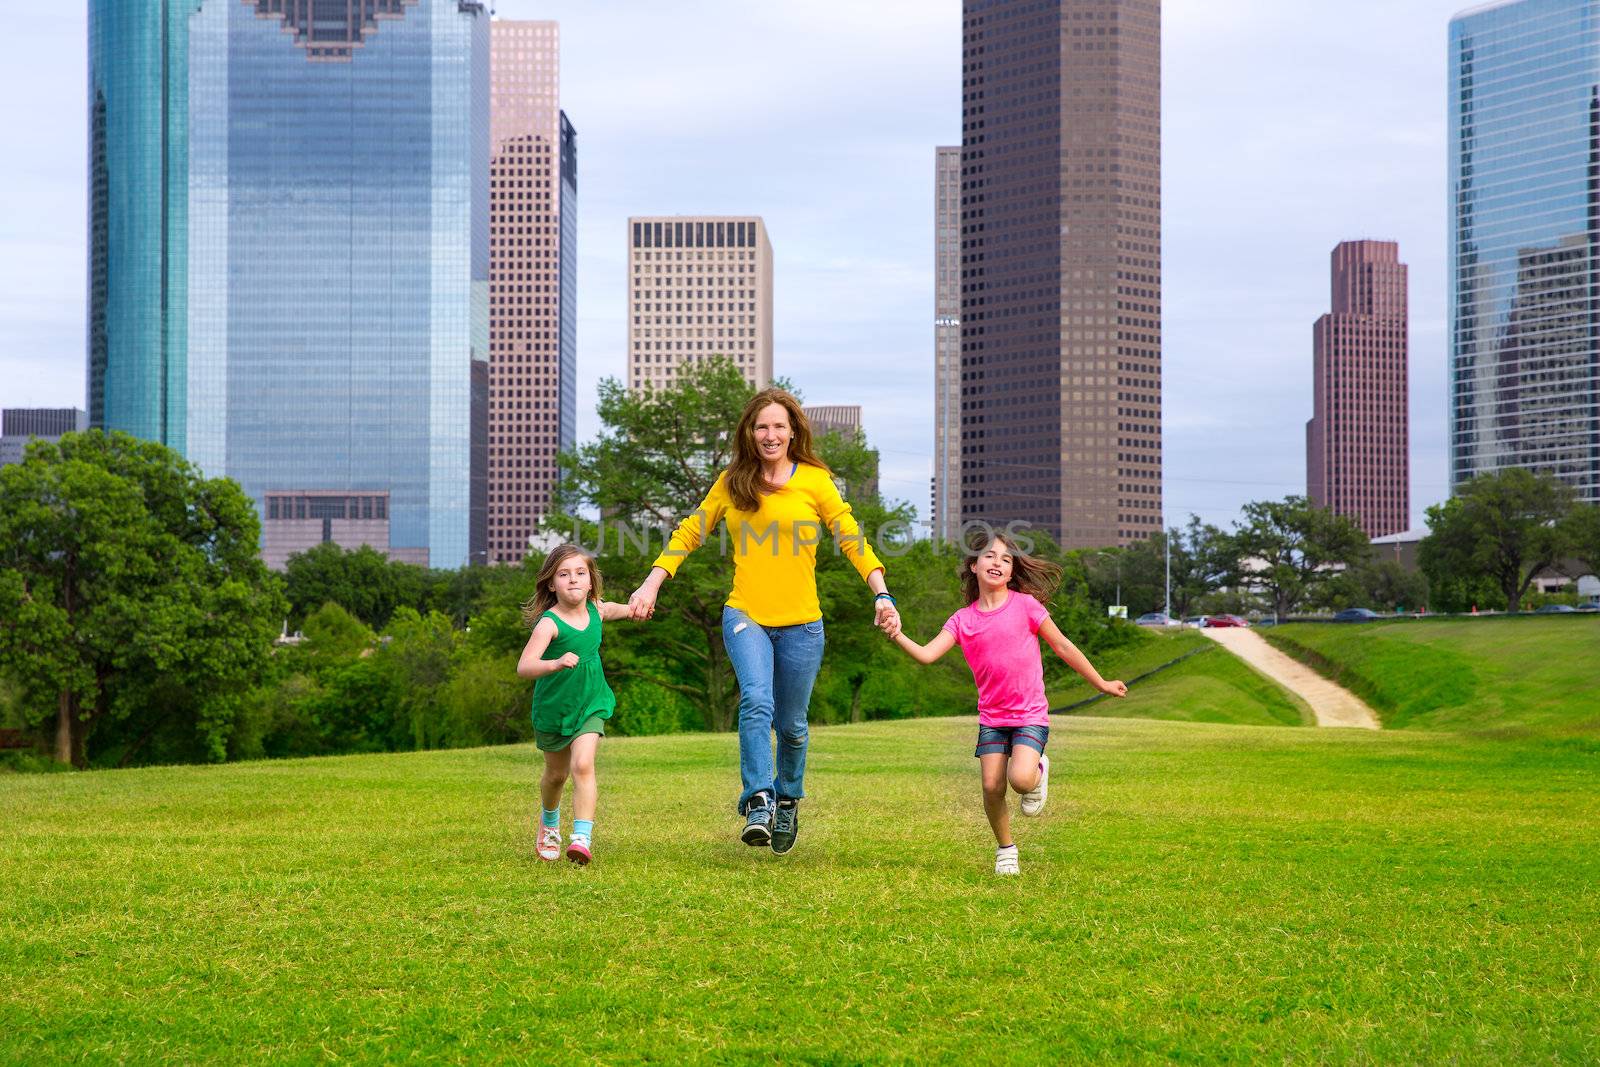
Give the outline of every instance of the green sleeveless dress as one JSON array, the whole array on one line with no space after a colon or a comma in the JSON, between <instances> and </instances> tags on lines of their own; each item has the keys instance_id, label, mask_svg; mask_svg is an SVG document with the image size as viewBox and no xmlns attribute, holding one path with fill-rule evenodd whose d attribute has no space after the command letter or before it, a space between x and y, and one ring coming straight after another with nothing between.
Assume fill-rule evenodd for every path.
<instances>
[{"instance_id":1,"label":"green sleeveless dress","mask_svg":"<svg viewBox=\"0 0 1600 1067\"><path fill-rule=\"evenodd\" d=\"M602 622L597 606L588 601L589 624L584 630L575 629L552 611L546 611L542 617L551 618L558 632L543 654L542 660L554 660L571 651L580 658L576 667L541 676L535 683L532 704L532 714L537 749L544 751L559 751L569 746L574 738L584 733L604 733L604 720L612 716L616 703L615 696L605 678L601 662Z\"/></svg>"}]
</instances>

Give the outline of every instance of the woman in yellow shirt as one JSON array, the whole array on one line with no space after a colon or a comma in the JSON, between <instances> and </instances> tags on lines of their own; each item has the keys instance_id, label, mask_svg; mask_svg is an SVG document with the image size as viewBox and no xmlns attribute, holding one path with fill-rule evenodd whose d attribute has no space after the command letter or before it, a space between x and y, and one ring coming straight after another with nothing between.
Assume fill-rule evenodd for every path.
<instances>
[{"instance_id":1,"label":"woman in yellow shirt","mask_svg":"<svg viewBox=\"0 0 1600 1067\"><path fill-rule=\"evenodd\" d=\"M737 808L746 818L741 840L787 854L796 840L808 740L807 713L811 691L823 657L824 630L815 583L815 555L826 530L873 590L877 625L893 636L901 628L898 613L885 585L884 571L814 448L810 428L797 400L783 389L771 388L759 392L746 406L734 433L732 463L721 473L699 508L681 522L630 603L635 619L649 618L662 584L724 519L735 562L734 585L723 612L723 639L740 687L739 728L742 787ZM778 737L774 761L772 732Z\"/></svg>"}]
</instances>

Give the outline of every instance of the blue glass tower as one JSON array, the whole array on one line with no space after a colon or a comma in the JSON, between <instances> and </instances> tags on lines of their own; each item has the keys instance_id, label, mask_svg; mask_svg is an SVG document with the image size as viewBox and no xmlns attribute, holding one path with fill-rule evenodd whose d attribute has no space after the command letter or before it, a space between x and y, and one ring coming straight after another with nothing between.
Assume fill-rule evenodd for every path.
<instances>
[{"instance_id":1,"label":"blue glass tower","mask_svg":"<svg viewBox=\"0 0 1600 1067\"><path fill-rule=\"evenodd\" d=\"M474 361L488 358L488 14L483 4L453 0L90 0L91 233L89 379L92 424L164 441L212 474L233 477L260 506L269 489L388 492L391 551L398 556L452 568L469 560L483 486L472 475Z\"/></svg>"},{"instance_id":2,"label":"blue glass tower","mask_svg":"<svg viewBox=\"0 0 1600 1067\"><path fill-rule=\"evenodd\" d=\"M1472 8L1454 17L1449 26L1451 247L1450 480L1452 488L1477 474L1514 466L1555 474L1591 502L1600 502L1600 211L1600 0L1510 0Z\"/></svg>"}]
</instances>

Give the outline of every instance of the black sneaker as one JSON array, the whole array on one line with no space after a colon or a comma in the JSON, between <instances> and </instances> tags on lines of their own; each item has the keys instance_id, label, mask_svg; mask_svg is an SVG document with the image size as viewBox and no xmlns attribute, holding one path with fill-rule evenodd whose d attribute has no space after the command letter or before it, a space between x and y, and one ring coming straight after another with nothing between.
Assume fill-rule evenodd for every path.
<instances>
[{"instance_id":1,"label":"black sneaker","mask_svg":"<svg viewBox=\"0 0 1600 1067\"><path fill-rule=\"evenodd\" d=\"M765 793L757 793L747 803L747 820L741 835L741 840L749 846L766 846L773 841L772 828L772 810Z\"/></svg>"},{"instance_id":2,"label":"black sneaker","mask_svg":"<svg viewBox=\"0 0 1600 1067\"><path fill-rule=\"evenodd\" d=\"M774 816L772 825L771 848L775 854L784 854L791 850L795 844L799 829L797 801L779 802Z\"/></svg>"}]
</instances>

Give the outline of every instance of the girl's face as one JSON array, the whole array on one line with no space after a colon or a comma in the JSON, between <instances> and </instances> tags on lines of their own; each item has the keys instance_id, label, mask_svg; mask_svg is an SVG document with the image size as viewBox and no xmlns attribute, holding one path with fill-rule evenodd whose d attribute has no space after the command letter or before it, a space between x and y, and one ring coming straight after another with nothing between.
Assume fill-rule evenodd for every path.
<instances>
[{"instance_id":1,"label":"girl's face","mask_svg":"<svg viewBox=\"0 0 1600 1067\"><path fill-rule=\"evenodd\" d=\"M560 603L570 608L579 606L588 598L592 585L590 570L585 557L574 555L561 562L552 579L552 589Z\"/></svg>"},{"instance_id":2,"label":"girl's face","mask_svg":"<svg viewBox=\"0 0 1600 1067\"><path fill-rule=\"evenodd\" d=\"M758 453L764 462L776 462L788 456L788 448L792 433L787 410L781 404L773 403L761 409L756 416L753 433Z\"/></svg>"},{"instance_id":3,"label":"girl's face","mask_svg":"<svg viewBox=\"0 0 1600 1067\"><path fill-rule=\"evenodd\" d=\"M994 539L989 544L972 564L971 569L977 578L981 590L993 592L1007 586L1012 576L1013 564L1013 557L1010 549L1002 540Z\"/></svg>"}]
</instances>

